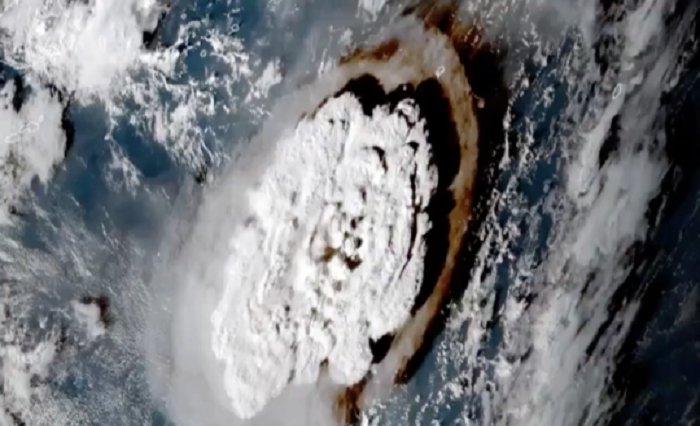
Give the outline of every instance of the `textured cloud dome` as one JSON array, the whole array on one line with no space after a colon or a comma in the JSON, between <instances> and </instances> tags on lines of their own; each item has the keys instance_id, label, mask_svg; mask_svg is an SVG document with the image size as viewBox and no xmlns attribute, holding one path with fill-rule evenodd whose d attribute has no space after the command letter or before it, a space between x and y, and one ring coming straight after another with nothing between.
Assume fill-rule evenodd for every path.
<instances>
[{"instance_id":1,"label":"textured cloud dome","mask_svg":"<svg viewBox=\"0 0 700 426\"><path fill-rule=\"evenodd\" d=\"M254 418L289 388L317 386L327 389L337 420L351 423L367 394L377 395L395 381L403 381L419 361L418 350L441 323L440 313L462 284L452 285L453 274L468 229L478 227L479 216L474 214L475 194L484 199L488 179L477 180L480 161L486 176L499 148L506 95L498 75L496 50L481 42L478 29L457 21L449 8L408 11L395 30L380 41L342 57L338 66L287 98L251 143L240 151L228 175L209 194L189 245L210 248L211 255L188 253L187 244L181 255L188 258L189 269L175 278L182 285L183 311L173 313L175 335L201 333L202 347L187 349L188 356L173 354L173 368L203 370L209 384L221 390L219 404L240 419ZM195 301L202 311L193 313L189 307ZM224 222L228 224L213 231L210 224ZM193 283L210 289L203 296ZM480 147L491 145L486 155L480 155ZM178 325L185 312L191 319ZM479 78L489 72L491 79Z\"/></svg>"}]
</instances>

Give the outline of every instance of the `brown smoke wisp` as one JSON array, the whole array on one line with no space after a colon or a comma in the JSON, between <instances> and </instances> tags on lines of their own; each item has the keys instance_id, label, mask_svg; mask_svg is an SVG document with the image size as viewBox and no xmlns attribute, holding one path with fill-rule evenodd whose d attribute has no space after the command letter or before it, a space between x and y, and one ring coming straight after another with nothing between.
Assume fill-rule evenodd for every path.
<instances>
[{"instance_id":1,"label":"brown smoke wisp","mask_svg":"<svg viewBox=\"0 0 700 426\"><path fill-rule=\"evenodd\" d=\"M339 390L334 409L340 424L355 424L361 410L387 393L391 386L407 382L419 367L435 338L443 329L450 304L466 289L474 257L479 245L478 232L483 222L504 142L503 120L507 105L507 92L499 65L503 54L501 50L483 40L482 32L476 24L460 20L457 2L442 2L438 5L428 2L421 2L416 6L406 10L403 18L419 20L421 28L412 34L390 38L373 46L358 49L342 58L338 66L348 78L348 82L337 94L352 92L369 112L378 105L394 106L402 99L411 98L416 102L427 125L429 139L438 171L438 188L428 208L432 229L424 239L428 249L425 260L424 280L408 321L398 332L371 343L375 357L375 369L361 383Z\"/></svg>"}]
</instances>

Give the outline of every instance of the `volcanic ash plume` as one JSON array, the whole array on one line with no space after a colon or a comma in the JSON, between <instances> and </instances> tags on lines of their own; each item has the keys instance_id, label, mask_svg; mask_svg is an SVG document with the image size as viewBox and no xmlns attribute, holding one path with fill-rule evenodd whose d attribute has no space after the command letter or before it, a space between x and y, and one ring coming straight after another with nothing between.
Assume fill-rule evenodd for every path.
<instances>
[{"instance_id":1,"label":"volcanic ash plume","mask_svg":"<svg viewBox=\"0 0 700 426\"><path fill-rule=\"evenodd\" d=\"M356 422L359 411L411 376L434 335L439 332L448 303L467 283L458 260L465 257L482 219L479 206L488 200L490 176L500 148L506 97L498 71L498 51L482 41L478 27L460 21L454 9L426 7L409 10L382 41L345 56L336 68L297 91L276 110L271 121L240 153L227 175L209 192L190 236L158 281L166 283L157 303L168 308L156 312L151 358L154 388L178 423L223 424L237 418L257 424L327 424L329 418L344 424Z\"/></svg>"}]
</instances>

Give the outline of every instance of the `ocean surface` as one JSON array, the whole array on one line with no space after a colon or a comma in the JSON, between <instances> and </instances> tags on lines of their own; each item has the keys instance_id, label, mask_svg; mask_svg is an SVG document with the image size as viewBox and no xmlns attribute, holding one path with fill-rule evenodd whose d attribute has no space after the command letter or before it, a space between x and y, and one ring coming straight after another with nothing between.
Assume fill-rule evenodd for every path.
<instances>
[{"instance_id":1,"label":"ocean surface","mask_svg":"<svg viewBox=\"0 0 700 426\"><path fill-rule=\"evenodd\" d=\"M450 322L413 378L366 415L365 423L381 425L694 425L700 421L700 216L700 87L695 44L697 6L678 1L677 18L670 13L672 0L631 1L623 18L595 26L587 25L590 7L574 0L561 2L472 2L493 37L511 48L503 65L513 95L508 114L508 140L487 222L465 296L455 305ZM2 353L3 396L0 407L6 425L171 425L167 411L152 398L142 341L152 277L208 189L196 179L205 172L214 182L227 171L235 145L248 140L269 117L275 101L329 68L351 46L375 39L403 6L397 2L203 0L174 2L159 27L154 47L136 55L123 72L117 60L94 73L110 88L78 82L65 91L76 93L68 108L75 131L74 143L45 184L34 179L15 200L19 213L0 229L0 286L7 315L2 324L6 345L24 346L27 354L43 342L63 342L67 348L44 364L34 358L17 361L5 348ZM17 29L0 20L4 43L2 77L8 85L16 74L26 79L26 100L70 62L50 62L10 52L24 42ZM104 336L89 338L70 305L86 295L109 295L112 323ZM600 166L584 178L587 193L571 191L581 153L589 144ZM88 61L110 63L111 51L97 50ZM631 58L643 75L641 84L625 67ZM41 363L36 380L19 377ZM639 31L622 26L634 14Z\"/></svg>"}]
</instances>

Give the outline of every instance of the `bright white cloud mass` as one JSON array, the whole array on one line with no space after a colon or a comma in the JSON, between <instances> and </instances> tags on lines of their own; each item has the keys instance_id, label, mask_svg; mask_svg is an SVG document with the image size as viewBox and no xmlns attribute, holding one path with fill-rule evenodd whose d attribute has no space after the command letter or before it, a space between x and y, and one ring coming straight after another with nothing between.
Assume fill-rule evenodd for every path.
<instances>
[{"instance_id":1,"label":"bright white cloud mass","mask_svg":"<svg viewBox=\"0 0 700 426\"><path fill-rule=\"evenodd\" d=\"M64 106L46 89L39 88L34 90L23 103L19 111L15 111L13 104L17 91L22 89L9 80L0 91L0 222L6 222L10 219L8 215L10 209L18 207L15 204L23 192L27 190L34 178L45 184L52 176L56 167L64 157L66 138L60 124Z\"/></svg>"},{"instance_id":2,"label":"bright white cloud mass","mask_svg":"<svg viewBox=\"0 0 700 426\"><path fill-rule=\"evenodd\" d=\"M399 18L404 2L377 0L351 2L270 0L255 3L231 0L192 3L151 0L0 0L0 45L7 70L0 99L0 426L147 425L167 418L179 426L311 426L443 424L503 426L558 426L607 424L620 396L610 394L613 371L640 305L634 295L611 314L610 303L631 273L630 254L650 233L649 209L671 164L664 156L664 92L675 86L683 66L684 27L665 27L676 3L671 0L622 1L615 21L600 22L597 2L518 0L417 1L422 6ZM67 152L66 113L77 106L87 122L79 154ZM167 42L144 46L143 39L171 5ZM340 89L367 74L376 77L381 94ZM398 92L431 81L437 103ZM415 376L401 376L424 344L430 349ZM83 302L95 293L112 302L109 322L99 304ZM77 164L71 183L55 179L63 164ZM611 34L609 53L595 43L603 26ZM619 140L615 152L603 160L612 132ZM376 342L386 337L386 353L375 360ZM94 183L102 194L78 197ZM44 205L37 193L54 188ZM500 98L482 92L498 85ZM472 49L490 43L503 49ZM367 110L373 95L383 98Z\"/></svg>"},{"instance_id":3,"label":"bright white cloud mass","mask_svg":"<svg viewBox=\"0 0 700 426\"><path fill-rule=\"evenodd\" d=\"M277 143L268 166L257 185L246 193L249 216L233 230L230 240L221 301L211 315L214 357L225 363L225 387L237 414L245 418L254 416L268 400L278 395L289 384L314 384L318 379L323 362L327 362L328 374L335 383L348 386L357 383L367 374L372 360L369 341L397 330L406 319L422 279L424 248L423 237L430 225L425 211L438 179L430 164L430 151L416 107L409 101L402 102L393 113L378 107L370 118L364 115L358 100L349 93L328 101L311 119L305 119Z\"/></svg>"}]
</instances>

